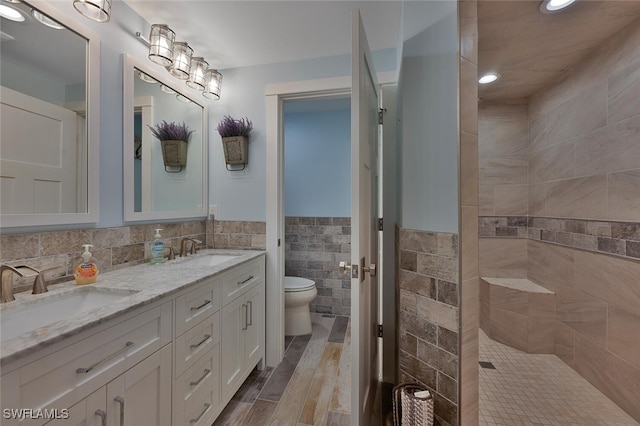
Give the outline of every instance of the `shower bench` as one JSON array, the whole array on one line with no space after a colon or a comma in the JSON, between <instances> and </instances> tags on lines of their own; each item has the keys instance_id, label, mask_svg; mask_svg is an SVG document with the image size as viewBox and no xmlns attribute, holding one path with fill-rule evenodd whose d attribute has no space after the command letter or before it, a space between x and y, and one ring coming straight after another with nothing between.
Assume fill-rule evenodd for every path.
<instances>
[{"instance_id":1,"label":"shower bench","mask_svg":"<svg viewBox=\"0 0 640 426\"><path fill-rule=\"evenodd\" d=\"M555 293L528 279L522 278L501 278L481 277L480 300L481 305L480 322L481 329L492 339L528 353L554 353L555 339L556 305Z\"/></svg>"}]
</instances>

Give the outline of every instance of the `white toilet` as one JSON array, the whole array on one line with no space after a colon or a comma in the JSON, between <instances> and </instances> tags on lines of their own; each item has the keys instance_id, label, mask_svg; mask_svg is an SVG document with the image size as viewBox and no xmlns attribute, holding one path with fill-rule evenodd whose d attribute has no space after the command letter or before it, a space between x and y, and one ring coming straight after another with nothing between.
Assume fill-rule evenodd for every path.
<instances>
[{"instance_id":1,"label":"white toilet","mask_svg":"<svg viewBox=\"0 0 640 426\"><path fill-rule=\"evenodd\" d=\"M317 295L317 290L315 286L315 282L309 279L298 277L285 276L284 282L285 292L285 335L292 336L297 336L309 334L312 332L309 304Z\"/></svg>"}]
</instances>

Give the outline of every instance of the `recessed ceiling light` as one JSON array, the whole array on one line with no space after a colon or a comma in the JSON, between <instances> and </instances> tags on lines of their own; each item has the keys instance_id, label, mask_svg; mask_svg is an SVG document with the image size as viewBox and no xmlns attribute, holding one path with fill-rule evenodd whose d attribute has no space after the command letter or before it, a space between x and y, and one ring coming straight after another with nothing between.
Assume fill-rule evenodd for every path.
<instances>
[{"instance_id":1,"label":"recessed ceiling light","mask_svg":"<svg viewBox=\"0 0 640 426\"><path fill-rule=\"evenodd\" d=\"M481 77L478 81L480 84L488 84L494 82L500 78L500 74L492 72L486 74Z\"/></svg>"},{"instance_id":2,"label":"recessed ceiling light","mask_svg":"<svg viewBox=\"0 0 640 426\"><path fill-rule=\"evenodd\" d=\"M35 9L32 9L31 12L33 17L38 21L44 25L51 28L56 29L64 29L65 27L56 21L43 14L43 13Z\"/></svg>"},{"instance_id":3,"label":"recessed ceiling light","mask_svg":"<svg viewBox=\"0 0 640 426\"><path fill-rule=\"evenodd\" d=\"M25 21L25 16L21 12L14 8L10 6L2 4L0 7L0 16L7 19L17 22L21 22Z\"/></svg>"},{"instance_id":4,"label":"recessed ceiling light","mask_svg":"<svg viewBox=\"0 0 640 426\"><path fill-rule=\"evenodd\" d=\"M577 0L544 0L540 5L540 11L543 13L553 13L564 9L572 4Z\"/></svg>"}]
</instances>

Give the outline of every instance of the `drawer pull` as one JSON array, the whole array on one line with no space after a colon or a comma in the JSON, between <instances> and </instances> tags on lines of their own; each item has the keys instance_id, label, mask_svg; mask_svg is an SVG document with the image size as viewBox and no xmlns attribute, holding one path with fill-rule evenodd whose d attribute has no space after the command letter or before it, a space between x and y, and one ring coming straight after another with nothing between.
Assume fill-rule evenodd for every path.
<instances>
[{"instance_id":1,"label":"drawer pull","mask_svg":"<svg viewBox=\"0 0 640 426\"><path fill-rule=\"evenodd\" d=\"M199 343L191 345L190 346L192 349L197 348L204 344L210 337L211 339L211 335L205 335L205 337Z\"/></svg>"},{"instance_id":2,"label":"drawer pull","mask_svg":"<svg viewBox=\"0 0 640 426\"><path fill-rule=\"evenodd\" d=\"M247 303L249 314L249 320L247 324L249 326L253 325L252 318L253 316L252 301L248 301Z\"/></svg>"},{"instance_id":3,"label":"drawer pull","mask_svg":"<svg viewBox=\"0 0 640 426\"><path fill-rule=\"evenodd\" d=\"M91 366L86 368L77 368L76 373L79 374L84 374L88 373L100 364L109 359L114 357L127 350L132 346L134 345L134 342L128 341L123 348L102 359Z\"/></svg>"},{"instance_id":4,"label":"drawer pull","mask_svg":"<svg viewBox=\"0 0 640 426\"><path fill-rule=\"evenodd\" d=\"M193 386L198 386L211 372L211 370L205 368L204 373L201 378L194 382L190 382L190 385Z\"/></svg>"},{"instance_id":5,"label":"drawer pull","mask_svg":"<svg viewBox=\"0 0 640 426\"><path fill-rule=\"evenodd\" d=\"M101 426L107 426L106 419L107 413L103 410L99 409L95 411L95 415L101 417Z\"/></svg>"},{"instance_id":6,"label":"drawer pull","mask_svg":"<svg viewBox=\"0 0 640 426\"><path fill-rule=\"evenodd\" d=\"M118 396L114 398L114 401L120 404L120 426L124 426L125 409L125 405L124 398Z\"/></svg>"},{"instance_id":7,"label":"drawer pull","mask_svg":"<svg viewBox=\"0 0 640 426\"><path fill-rule=\"evenodd\" d=\"M205 301L202 305L195 307L191 307L191 311L196 311L201 309L207 305L211 303L211 300L205 300Z\"/></svg>"},{"instance_id":8,"label":"drawer pull","mask_svg":"<svg viewBox=\"0 0 640 426\"><path fill-rule=\"evenodd\" d=\"M252 275L250 276L246 279L242 281L238 281L237 284L238 285L242 285L248 282L254 278L254 276Z\"/></svg>"},{"instance_id":9,"label":"drawer pull","mask_svg":"<svg viewBox=\"0 0 640 426\"><path fill-rule=\"evenodd\" d=\"M204 409L196 419L191 419L190 422L191 424L198 423L200 420L209 409L211 406L211 404L207 403L205 403L204 406L205 407Z\"/></svg>"}]
</instances>

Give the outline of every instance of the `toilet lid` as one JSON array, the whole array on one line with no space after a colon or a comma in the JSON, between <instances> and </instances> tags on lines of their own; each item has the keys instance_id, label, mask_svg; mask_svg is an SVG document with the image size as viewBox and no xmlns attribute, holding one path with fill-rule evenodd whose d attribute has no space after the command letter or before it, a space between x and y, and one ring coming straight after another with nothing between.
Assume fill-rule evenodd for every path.
<instances>
[{"instance_id":1,"label":"toilet lid","mask_svg":"<svg viewBox=\"0 0 640 426\"><path fill-rule=\"evenodd\" d=\"M292 292L299 291L303 291L311 289L315 287L315 282L309 279L298 277L285 277L284 283L285 285L285 291Z\"/></svg>"}]
</instances>

